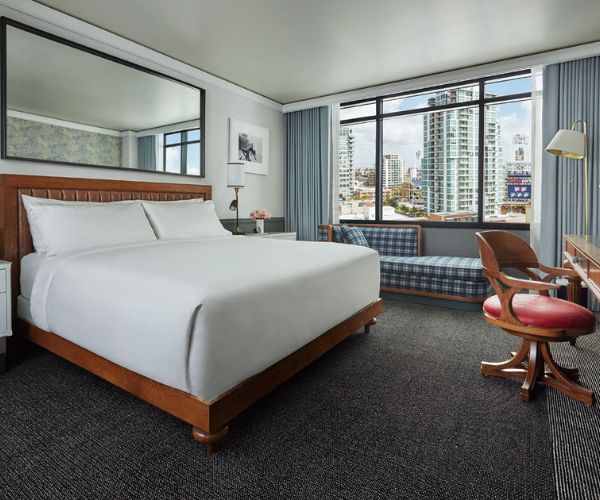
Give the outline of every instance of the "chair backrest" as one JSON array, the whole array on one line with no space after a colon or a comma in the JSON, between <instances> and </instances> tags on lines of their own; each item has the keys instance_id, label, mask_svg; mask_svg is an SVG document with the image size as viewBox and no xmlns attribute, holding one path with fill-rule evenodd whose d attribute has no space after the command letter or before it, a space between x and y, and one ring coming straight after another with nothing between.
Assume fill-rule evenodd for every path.
<instances>
[{"instance_id":1,"label":"chair backrest","mask_svg":"<svg viewBox=\"0 0 600 500\"><path fill-rule=\"evenodd\" d=\"M493 273L501 271L506 268L512 268L520 270L524 272L529 268L536 268L539 264L538 258L533 250L523 239L509 232L500 230L490 230L476 233L483 268Z\"/></svg>"}]
</instances>

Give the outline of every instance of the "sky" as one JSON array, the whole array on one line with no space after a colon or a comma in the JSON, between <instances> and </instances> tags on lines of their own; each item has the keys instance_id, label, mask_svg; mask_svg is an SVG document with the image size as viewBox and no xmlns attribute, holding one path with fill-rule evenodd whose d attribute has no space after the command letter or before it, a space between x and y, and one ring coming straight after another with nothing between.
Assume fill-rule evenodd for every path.
<instances>
[{"instance_id":1,"label":"sky","mask_svg":"<svg viewBox=\"0 0 600 500\"><path fill-rule=\"evenodd\" d=\"M399 154L406 162L407 167L415 166L415 153L423 148L423 115L414 115L386 119L383 123L383 154ZM509 161L512 149L512 139L515 134L525 134L531 137L531 100L496 105L497 118L501 128L501 139L503 147L505 161ZM370 123L350 125L354 133L355 139L355 168L373 168L375 161L375 123ZM487 90L499 94L511 94L530 91L530 82L529 77L490 84ZM394 100L384 104L384 112L388 112L422 106L426 106L426 101L432 94ZM367 108L369 113L374 112L371 108Z\"/></svg>"}]
</instances>

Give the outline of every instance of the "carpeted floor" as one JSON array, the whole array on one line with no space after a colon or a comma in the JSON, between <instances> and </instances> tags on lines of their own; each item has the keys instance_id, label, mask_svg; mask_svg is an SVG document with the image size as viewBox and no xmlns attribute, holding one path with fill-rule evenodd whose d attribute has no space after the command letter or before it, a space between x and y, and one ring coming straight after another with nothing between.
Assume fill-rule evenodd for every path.
<instances>
[{"instance_id":1,"label":"carpeted floor","mask_svg":"<svg viewBox=\"0 0 600 500\"><path fill-rule=\"evenodd\" d=\"M592 406L583 405L570 398L566 398L556 391L548 391L549 418L551 425L551 433L553 444L557 495L560 500L600 500L600 409L597 402ZM600 394L600 334L595 334L578 338L576 348L563 344L554 348L554 354L563 365L580 367L580 383L594 392L597 399Z\"/></svg>"},{"instance_id":2,"label":"carpeted floor","mask_svg":"<svg viewBox=\"0 0 600 500\"><path fill-rule=\"evenodd\" d=\"M0 498L26 498L506 498L547 499L556 497L551 436L545 390L529 405L519 401L519 382L480 376L478 362L503 360L518 341L483 323L480 313L449 310L386 300L386 310L369 335L356 334L235 420L218 453L210 457L193 441L189 426L54 356L41 351L0 378Z\"/></svg>"}]
</instances>

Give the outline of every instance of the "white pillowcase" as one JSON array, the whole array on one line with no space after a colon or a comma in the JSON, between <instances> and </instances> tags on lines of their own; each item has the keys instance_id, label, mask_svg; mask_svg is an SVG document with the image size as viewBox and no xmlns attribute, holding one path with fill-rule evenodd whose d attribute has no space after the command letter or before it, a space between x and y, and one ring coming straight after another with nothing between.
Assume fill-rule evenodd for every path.
<instances>
[{"instance_id":1,"label":"white pillowcase","mask_svg":"<svg viewBox=\"0 0 600 500\"><path fill-rule=\"evenodd\" d=\"M44 246L41 235L38 230L37 224L32 224L33 211L35 207L53 206L57 205L78 206L95 206L105 204L102 202L96 202L74 201L60 200L48 198L39 198L26 195L22 195L23 204L26 210L27 216L30 223L30 232L32 237L34 248L39 252L38 247L42 248ZM137 202L133 200L123 200L125 201L111 202L106 202L112 205L115 204L131 204Z\"/></svg>"},{"instance_id":2,"label":"white pillowcase","mask_svg":"<svg viewBox=\"0 0 600 500\"><path fill-rule=\"evenodd\" d=\"M34 246L39 254L54 255L74 250L148 241L155 241L156 237L151 227L140 202L136 201L108 202L73 202L35 198L23 195L23 200L27 213Z\"/></svg>"},{"instance_id":3,"label":"white pillowcase","mask_svg":"<svg viewBox=\"0 0 600 500\"><path fill-rule=\"evenodd\" d=\"M184 239L225 236L230 234L222 225L217 215L212 201L192 200L182 200L178 201L159 202L145 201L141 202L156 234L159 239Z\"/></svg>"}]
</instances>

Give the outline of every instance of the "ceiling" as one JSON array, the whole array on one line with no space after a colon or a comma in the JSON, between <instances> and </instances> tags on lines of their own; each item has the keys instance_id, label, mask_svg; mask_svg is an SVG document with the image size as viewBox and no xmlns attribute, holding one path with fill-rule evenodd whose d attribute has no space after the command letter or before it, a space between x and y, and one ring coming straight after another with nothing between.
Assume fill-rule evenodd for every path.
<instances>
[{"instance_id":1,"label":"ceiling","mask_svg":"<svg viewBox=\"0 0 600 500\"><path fill-rule=\"evenodd\" d=\"M39 0L39 2L158 51L282 103L287 103L320 96L600 40L600 1L593 0L241 0Z\"/></svg>"},{"instance_id":2,"label":"ceiling","mask_svg":"<svg viewBox=\"0 0 600 500\"><path fill-rule=\"evenodd\" d=\"M200 95L197 89L114 62L13 27L7 26L7 104L9 109L57 119L119 131L138 131L198 119L200 111Z\"/></svg>"}]
</instances>

